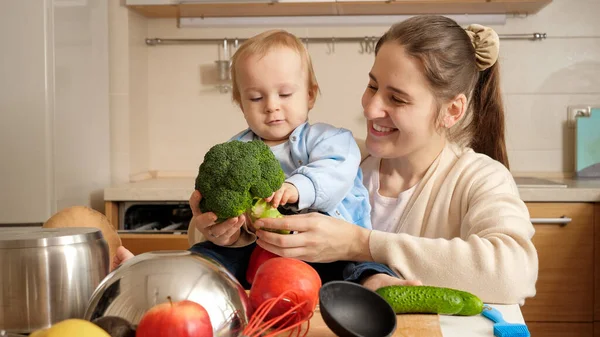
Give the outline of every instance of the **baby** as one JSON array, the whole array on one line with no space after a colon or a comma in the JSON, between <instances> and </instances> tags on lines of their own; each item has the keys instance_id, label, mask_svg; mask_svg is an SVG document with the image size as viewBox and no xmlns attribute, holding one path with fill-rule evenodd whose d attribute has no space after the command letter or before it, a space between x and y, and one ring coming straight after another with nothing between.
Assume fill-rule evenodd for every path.
<instances>
[{"instance_id":1,"label":"baby","mask_svg":"<svg viewBox=\"0 0 600 337\"><path fill-rule=\"evenodd\" d=\"M255 36L243 43L232 57L232 99L239 105L249 127L230 139L244 141L261 140L269 146L279 161L286 177L283 186L266 200L286 214L317 211L371 229L369 196L362 182L362 172L360 168L361 155L352 133L348 130L321 123L312 124L308 123L308 113L313 108L319 90L309 54L302 42L292 34L281 30L270 30ZM245 269L256 238L245 224L240 237L233 246L221 247L206 241L195 244L190 250L211 256L223 264L236 276ZM239 249L238 253L224 252L223 249Z\"/></svg>"}]
</instances>

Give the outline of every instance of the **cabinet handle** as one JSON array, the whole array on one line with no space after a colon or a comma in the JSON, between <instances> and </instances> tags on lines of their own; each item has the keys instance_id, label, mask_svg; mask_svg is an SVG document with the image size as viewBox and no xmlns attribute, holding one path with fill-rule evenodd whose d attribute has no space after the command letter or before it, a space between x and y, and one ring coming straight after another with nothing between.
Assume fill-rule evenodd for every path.
<instances>
[{"instance_id":1,"label":"cabinet handle","mask_svg":"<svg viewBox=\"0 0 600 337\"><path fill-rule=\"evenodd\" d=\"M559 218L531 218L530 221L534 224L539 224L554 225L565 226L571 222L573 218L571 218L563 216Z\"/></svg>"}]
</instances>

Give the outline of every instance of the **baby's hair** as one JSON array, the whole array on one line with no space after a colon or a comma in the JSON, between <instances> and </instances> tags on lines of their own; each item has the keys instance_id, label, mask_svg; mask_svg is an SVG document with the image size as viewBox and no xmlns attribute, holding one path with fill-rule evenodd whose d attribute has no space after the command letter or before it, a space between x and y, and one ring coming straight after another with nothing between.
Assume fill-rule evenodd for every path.
<instances>
[{"instance_id":1,"label":"baby's hair","mask_svg":"<svg viewBox=\"0 0 600 337\"><path fill-rule=\"evenodd\" d=\"M238 85L236 75L238 63L251 55L258 55L262 57L274 48L289 48L295 51L300 55L303 65L306 69L308 76L307 81L309 93L313 94L315 98L319 88L310 56L302 41L292 34L283 30L269 30L254 36L242 43L232 57L231 71L232 85L232 100L241 106L241 96Z\"/></svg>"}]
</instances>

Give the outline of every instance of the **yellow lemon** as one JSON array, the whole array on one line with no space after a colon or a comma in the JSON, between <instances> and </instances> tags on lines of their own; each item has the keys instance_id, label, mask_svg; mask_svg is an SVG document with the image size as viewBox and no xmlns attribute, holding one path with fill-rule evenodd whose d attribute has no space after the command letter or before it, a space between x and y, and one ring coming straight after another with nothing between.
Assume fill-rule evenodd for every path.
<instances>
[{"instance_id":1,"label":"yellow lemon","mask_svg":"<svg viewBox=\"0 0 600 337\"><path fill-rule=\"evenodd\" d=\"M42 330L37 330L33 332L33 333L28 336L31 337L46 337L48 329L40 329Z\"/></svg>"},{"instance_id":2,"label":"yellow lemon","mask_svg":"<svg viewBox=\"0 0 600 337\"><path fill-rule=\"evenodd\" d=\"M111 337L108 333L93 323L82 319L68 319L57 323L47 329L34 332L30 337Z\"/></svg>"}]
</instances>

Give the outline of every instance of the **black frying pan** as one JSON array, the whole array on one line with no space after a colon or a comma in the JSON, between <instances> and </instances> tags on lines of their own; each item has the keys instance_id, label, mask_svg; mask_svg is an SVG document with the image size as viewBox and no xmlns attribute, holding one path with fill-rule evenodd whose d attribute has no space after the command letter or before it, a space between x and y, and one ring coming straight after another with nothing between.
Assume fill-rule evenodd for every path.
<instances>
[{"instance_id":1,"label":"black frying pan","mask_svg":"<svg viewBox=\"0 0 600 337\"><path fill-rule=\"evenodd\" d=\"M319 295L319 304L321 316L328 327L332 331L339 337L388 337L392 335L396 328L396 315L390 305L381 297L376 293L360 285L354 283L343 281L333 281L325 284L320 288Z\"/></svg>"}]
</instances>

